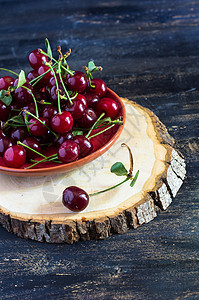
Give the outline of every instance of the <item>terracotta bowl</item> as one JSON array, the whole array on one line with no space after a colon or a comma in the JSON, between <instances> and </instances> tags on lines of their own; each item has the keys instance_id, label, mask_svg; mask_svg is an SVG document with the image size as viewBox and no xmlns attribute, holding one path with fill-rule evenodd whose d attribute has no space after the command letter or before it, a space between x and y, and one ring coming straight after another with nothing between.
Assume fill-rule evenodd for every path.
<instances>
[{"instance_id":1,"label":"terracotta bowl","mask_svg":"<svg viewBox=\"0 0 199 300\"><path fill-rule=\"evenodd\" d=\"M123 124L121 125L116 125L102 134L95 137L91 139L94 146L94 151L89 155L76 161L70 163L64 164L59 164L48 162L40 164L36 167L32 169L22 169L29 164L23 165L20 169L6 167L4 163L2 158L0 156L0 173L16 176L21 176L25 177L30 176L34 177L35 176L42 176L51 175L59 173L63 173L80 167L94 160L100 156L108 150L116 141L119 137L124 127L125 122L126 118L126 114L124 105L122 101L117 94L112 91L113 90L108 89L106 96L115 100L119 105L119 112L118 116L122 116ZM43 154L49 155L52 153L48 152Z\"/></svg>"}]
</instances>

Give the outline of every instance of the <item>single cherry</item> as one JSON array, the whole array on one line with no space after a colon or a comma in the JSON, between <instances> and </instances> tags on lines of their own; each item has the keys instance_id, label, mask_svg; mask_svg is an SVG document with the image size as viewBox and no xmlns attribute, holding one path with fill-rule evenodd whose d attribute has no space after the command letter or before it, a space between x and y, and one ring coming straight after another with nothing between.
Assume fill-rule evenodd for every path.
<instances>
[{"instance_id":1,"label":"single cherry","mask_svg":"<svg viewBox=\"0 0 199 300\"><path fill-rule=\"evenodd\" d=\"M3 158L4 162L5 162L6 166L14 168L19 168L25 163L26 159L26 151L22 146L18 145L14 145L10 147L5 151Z\"/></svg>"},{"instance_id":2,"label":"single cherry","mask_svg":"<svg viewBox=\"0 0 199 300\"><path fill-rule=\"evenodd\" d=\"M74 99L77 100L81 100L85 107L86 109L87 105L87 101L85 96L81 94L77 94L76 98Z\"/></svg>"},{"instance_id":3,"label":"single cherry","mask_svg":"<svg viewBox=\"0 0 199 300\"><path fill-rule=\"evenodd\" d=\"M13 141L11 140L12 139L6 136L2 136L0 139L0 156L4 156L3 155L7 148L11 147L12 145L13 147Z\"/></svg>"},{"instance_id":4,"label":"single cherry","mask_svg":"<svg viewBox=\"0 0 199 300\"><path fill-rule=\"evenodd\" d=\"M50 120L54 115L58 113L57 109L58 108L52 105L43 105L41 112L41 116Z\"/></svg>"},{"instance_id":5,"label":"single cherry","mask_svg":"<svg viewBox=\"0 0 199 300\"><path fill-rule=\"evenodd\" d=\"M79 93L83 93L85 90L87 86L87 79L86 75L82 72L78 71L76 71L75 70L74 75L67 75L66 80L67 80L67 84L70 90L75 91L77 91Z\"/></svg>"},{"instance_id":6,"label":"single cherry","mask_svg":"<svg viewBox=\"0 0 199 300\"><path fill-rule=\"evenodd\" d=\"M24 106L29 104L34 101L33 98L32 93L34 93L33 90L32 86L27 83L25 83L24 86L25 86L30 90L28 90L24 87L22 87L16 88L14 92L13 91L13 96L15 100L16 100L19 105Z\"/></svg>"},{"instance_id":7,"label":"single cherry","mask_svg":"<svg viewBox=\"0 0 199 300\"><path fill-rule=\"evenodd\" d=\"M0 120L4 122L7 121L8 118L11 110L11 107L6 105L7 104L4 104L0 99Z\"/></svg>"},{"instance_id":8,"label":"single cherry","mask_svg":"<svg viewBox=\"0 0 199 300\"><path fill-rule=\"evenodd\" d=\"M119 111L119 107L117 102L114 100L110 98L101 98L97 105L97 111L100 116L104 111L106 113L105 117L110 117L111 119L116 117Z\"/></svg>"},{"instance_id":9,"label":"single cherry","mask_svg":"<svg viewBox=\"0 0 199 300\"><path fill-rule=\"evenodd\" d=\"M28 136L28 132L26 127L24 126L19 126L21 127L17 127L14 129L13 130L11 134L11 138L15 144L16 143L18 142L16 141L21 141L26 137Z\"/></svg>"},{"instance_id":10,"label":"single cherry","mask_svg":"<svg viewBox=\"0 0 199 300\"><path fill-rule=\"evenodd\" d=\"M79 145L80 149L80 154L79 152L80 157L84 157L90 154L91 152L92 154L93 146L90 140L88 140L85 136L81 135L78 135L73 138L73 141Z\"/></svg>"},{"instance_id":11,"label":"single cherry","mask_svg":"<svg viewBox=\"0 0 199 300\"><path fill-rule=\"evenodd\" d=\"M65 140L70 140L74 137L73 136L72 132L68 132L66 133L61 135L61 133L58 137L54 138L54 144L56 148L59 148L63 142L67 141Z\"/></svg>"},{"instance_id":12,"label":"single cherry","mask_svg":"<svg viewBox=\"0 0 199 300\"><path fill-rule=\"evenodd\" d=\"M79 156L79 145L73 141L71 140L66 140L66 141L62 143L58 150L58 157L61 162L66 163L72 162L77 160Z\"/></svg>"},{"instance_id":13,"label":"single cherry","mask_svg":"<svg viewBox=\"0 0 199 300\"><path fill-rule=\"evenodd\" d=\"M73 118L70 112L64 111L63 110L60 114L58 113L51 118L51 126L54 131L62 134L67 132L71 130L73 126Z\"/></svg>"},{"instance_id":14,"label":"single cherry","mask_svg":"<svg viewBox=\"0 0 199 300\"><path fill-rule=\"evenodd\" d=\"M97 104L98 103L100 98L96 94L92 93L86 93L85 95L87 103L87 106L94 109L95 110L96 110Z\"/></svg>"},{"instance_id":15,"label":"single cherry","mask_svg":"<svg viewBox=\"0 0 199 300\"><path fill-rule=\"evenodd\" d=\"M33 137L29 137L25 138L22 142L22 143L31 148L41 153L41 146L37 139L36 139ZM33 159L39 156L38 154L31 150L27 148L25 148L26 150L27 159Z\"/></svg>"},{"instance_id":16,"label":"single cherry","mask_svg":"<svg viewBox=\"0 0 199 300\"><path fill-rule=\"evenodd\" d=\"M87 88L89 92L94 93L100 97L100 98L104 97L107 91L107 87L104 81L100 79L94 78L95 79L91 79L91 85L95 87L94 88L92 87L88 84L88 88Z\"/></svg>"},{"instance_id":17,"label":"single cherry","mask_svg":"<svg viewBox=\"0 0 199 300\"><path fill-rule=\"evenodd\" d=\"M54 76L51 76L49 79L48 83L47 84L47 85L50 89L54 86L56 86L56 82ZM56 74L56 78L58 83L60 82L60 78L58 74Z\"/></svg>"},{"instance_id":18,"label":"single cherry","mask_svg":"<svg viewBox=\"0 0 199 300\"><path fill-rule=\"evenodd\" d=\"M47 62L48 62L48 57L45 55L41 53L39 49L35 49L37 50L34 50L30 53L28 58L29 62L29 63L32 68L37 70L39 67L43 65Z\"/></svg>"},{"instance_id":19,"label":"single cherry","mask_svg":"<svg viewBox=\"0 0 199 300\"><path fill-rule=\"evenodd\" d=\"M3 76L5 77L0 78L0 90L8 90L8 89L11 85L12 87L14 83L14 79L12 77L8 76Z\"/></svg>"},{"instance_id":20,"label":"single cherry","mask_svg":"<svg viewBox=\"0 0 199 300\"><path fill-rule=\"evenodd\" d=\"M68 101L65 107L65 110L69 112L70 112L73 117L74 121L75 120L79 119L82 115L86 107L83 103L82 100L75 99L74 101L73 99L73 104L71 105Z\"/></svg>"},{"instance_id":21,"label":"single cherry","mask_svg":"<svg viewBox=\"0 0 199 300\"><path fill-rule=\"evenodd\" d=\"M34 70L30 71L27 75L27 77L31 82L34 78L35 80L39 75L38 76L38 71L33 69ZM35 84L34 85L34 89L40 89L44 86L41 80L40 80ZM36 81L37 80L33 81L36 82Z\"/></svg>"},{"instance_id":22,"label":"single cherry","mask_svg":"<svg viewBox=\"0 0 199 300\"><path fill-rule=\"evenodd\" d=\"M40 136L45 135L48 131L49 123L48 119L42 117L38 118L45 124L42 124L41 122L34 118L31 118L29 121L30 124L28 126L31 134L35 136Z\"/></svg>"},{"instance_id":23,"label":"single cherry","mask_svg":"<svg viewBox=\"0 0 199 300\"><path fill-rule=\"evenodd\" d=\"M89 197L87 193L82 189L78 187L74 186L70 186L63 191L63 196L62 201L63 205L72 211L77 212L79 212L85 209L88 205L89 201Z\"/></svg>"},{"instance_id":24,"label":"single cherry","mask_svg":"<svg viewBox=\"0 0 199 300\"><path fill-rule=\"evenodd\" d=\"M86 108L83 113L80 119L77 120L78 125L83 128L90 128L97 120L97 116L95 112L92 108Z\"/></svg>"},{"instance_id":25,"label":"single cherry","mask_svg":"<svg viewBox=\"0 0 199 300\"><path fill-rule=\"evenodd\" d=\"M39 76L45 73L46 72L47 72L40 80L40 81L43 86L47 85L51 77L53 76L52 71L48 71L50 70L50 67L45 65L41 65L43 66L40 66L38 70L38 74Z\"/></svg>"}]
</instances>

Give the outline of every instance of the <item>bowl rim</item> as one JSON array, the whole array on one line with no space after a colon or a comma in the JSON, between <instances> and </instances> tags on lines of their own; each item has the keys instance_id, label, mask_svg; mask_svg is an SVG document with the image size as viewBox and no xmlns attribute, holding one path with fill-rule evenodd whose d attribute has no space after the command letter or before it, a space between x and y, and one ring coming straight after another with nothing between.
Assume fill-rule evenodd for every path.
<instances>
[{"instance_id":1,"label":"bowl rim","mask_svg":"<svg viewBox=\"0 0 199 300\"><path fill-rule=\"evenodd\" d=\"M125 124L126 118L126 112L124 104L120 97L113 91L107 87L107 91L115 97L120 104L121 106L122 115L123 119L123 124L120 125L118 129L108 142L100 148L94 152L89 155L78 160L66 164L62 164L54 166L49 167L45 167L34 169L23 169L11 168L4 166L0 166L0 173L1 173L18 176L23 175L37 176L44 175L44 176L59 173L63 170L63 172L73 170L78 167L80 167L92 161L107 151L116 141L119 137L123 130Z\"/></svg>"}]
</instances>

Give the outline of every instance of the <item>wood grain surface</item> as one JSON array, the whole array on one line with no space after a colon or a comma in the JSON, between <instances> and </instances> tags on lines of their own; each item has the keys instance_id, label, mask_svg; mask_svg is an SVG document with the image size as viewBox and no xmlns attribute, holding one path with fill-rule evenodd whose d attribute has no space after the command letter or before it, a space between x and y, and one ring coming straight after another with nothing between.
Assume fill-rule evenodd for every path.
<instances>
[{"instance_id":1,"label":"wood grain surface","mask_svg":"<svg viewBox=\"0 0 199 300\"><path fill-rule=\"evenodd\" d=\"M171 135L175 138L177 149L184 155L187 166L187 177L182 187L168 210L159 214L153 221L134 230L130 230L122 235L116 235L106 240L100 241L79 242L73 245L52 245L23 240L9 233L0 226L0 299L199 299L199 243L198 166L199 72L199 1L177 0L164 0L132 1L128 0L102 1L60 1L23 1L9 0L0 2L1 19L0 44L0 65L17 71L29 69L27 59L29 51L43 46L45 37L49 38L55 50L58 43L65 49L72 48L72 55L69 61L72 68L79 68L93 58L98 65L102 65L104 69L100 75L117 94L135 101L153 111L167 127Z\"/></svg>"}]
</instances>

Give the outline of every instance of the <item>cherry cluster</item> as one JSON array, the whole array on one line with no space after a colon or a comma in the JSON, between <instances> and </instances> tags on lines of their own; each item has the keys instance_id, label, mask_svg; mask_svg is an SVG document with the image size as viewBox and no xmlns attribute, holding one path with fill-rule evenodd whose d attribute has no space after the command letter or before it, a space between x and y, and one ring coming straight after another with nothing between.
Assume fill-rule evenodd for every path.
<instances>
[{"instance_id":1,"label":"cherry cluster","mask_svg":"<svg viewBox=\"0 0 199 300\"><path fill-rule=\"evenodd\" d=\"M14 168L27 168L33 168L43 162L68 163L80 159L92 153L93 149L92 141L93 133L97 128L97 134L101 134L116 124L120 124L123 122L118 117L119 107L116 101L106 96L107 88L105 82L92 76L92 72L101 70L101 67L96 67L93 61L89 62L88 67L84 67L84 72L70 70L66 60L71 51L63 55L59 46L58 48L59 56L57 60L52 57L52 52L49 43L47 43L47 53L40 49L36 49L30 53L28 59L32 69L26 76L23 70L19 75L9 70L13 74L17 75L17 80L10 76L5 76L0 79L0 120L1 124L0 135L0 154L6 166ZM44 151L53 145L54 152L47 156Z\"/></svg>"}]
</instances>

